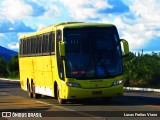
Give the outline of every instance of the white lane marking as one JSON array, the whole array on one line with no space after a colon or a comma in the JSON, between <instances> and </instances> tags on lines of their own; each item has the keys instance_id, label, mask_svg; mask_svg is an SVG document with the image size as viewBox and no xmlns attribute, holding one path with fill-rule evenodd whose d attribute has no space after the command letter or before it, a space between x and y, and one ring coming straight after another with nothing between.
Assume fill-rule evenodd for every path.
<instances>
[{"instance_id":1,"label":"white lane marking","mask_svg":"<svg viewBox=\"0 0 160 120\"><path fill-rule=\"evenodd\" d=\"M45 102L40 101L36 101L37 103L41 103L47 105L53 105Z\"/></svg>"},{"instance_id":2,"label":"white lane marking","mask_svg":"<svg viewBox=\"0 0 160 120\"><path fill-rule=\"evenodd\" d=\"M56 104L51 104L44 102L40 101L36 101L36 102L48 105L53 106L56 108L62 109L65 110L70 111L84 115L88 116L93 117L96 119L105 119L102 117L100 117L93 115L82 112L77 111L72 109L67 108L55 105Z\"/></svg>"},{"instance_id":3,"label":"white lane marking","mask_svg":"<svg viewBox=\"0 0 160 120\"><path fill-rule=\"evenodd\" d=\"M3 92L0 93L10 96L15 96L4 92Z\"/></svg>"},{"instance_id":4,"label":"white lane marking","mask_svg":"<svg viewBox=\"0 0 160 120\"><path fill-rule=\"evenodd\" d=\"M14 81L17 82L15 81L19 82L20 80L8 79L4 78L0 78L0 80L10 81Z\"/></svg>"}]
</instances>

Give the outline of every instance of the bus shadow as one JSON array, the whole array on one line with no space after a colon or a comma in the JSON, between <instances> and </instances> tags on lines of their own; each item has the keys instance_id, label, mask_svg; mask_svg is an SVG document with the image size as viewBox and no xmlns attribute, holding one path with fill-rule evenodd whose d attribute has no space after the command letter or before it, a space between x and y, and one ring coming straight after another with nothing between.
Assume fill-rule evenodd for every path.
<instances>
[{"instance_id":1,"label":"bus shadow","mask_svg":"<svg viewBox=\"0 0 160 120\"><path fill-rule=\"evenodd\" d=\"M109 106L107 105L116 106L128 106L132 105L130 106L134 105L132 106L143 105L150 105L159 106L160 104L160 100L159 98L151 97L134 96L122 96L120 97L114 97L110 100L112 101L110 101L103 99L99 98L91 99L73 100L71 100L66 104L63 106L67 105L66 106L70 105L75 106L77 106L77 104L93 106L93 105L96 106L105 106L103 105Z\"/></svg>"},{"instance_id":2,"label":"bus shadow","mask_svg":"<svg viewBox=\"0 0 160 120\"><path fill-rule=\"evenodd\" d=\"M152 97L140 96L137 95L137 96L126 95L124 96L113 97L110 101L109 99L97 98L82 99L68 100L66 104L61 104L63 105L58 104L57 99L56 99L52 97L44 96L39 99L44 100L49 99L47 100L54 99L51 101L55 101L52 103L60 106L82 106L80 105L89 106L111 106L109 105L114 106L129 106L146 105L150 105L159 106L160 104L160 98L156 97Z\"/></svg>"},{"instance_id":3,"label":"bus shadow","mask_svg":"<svg viewBox=\"0 0 160 120\"><path fill-rule=\"evenodd\" d=\"M28 108L24 109L23 108L21 109L0 109L0 112L5 112L3 111L8 112L21 112L19 113L26 112L39 112L48 110L50 108L45 108L41 107L43 108L39 107L41 108L30 108L26 109Z\"/></svg>"}]
</instances>

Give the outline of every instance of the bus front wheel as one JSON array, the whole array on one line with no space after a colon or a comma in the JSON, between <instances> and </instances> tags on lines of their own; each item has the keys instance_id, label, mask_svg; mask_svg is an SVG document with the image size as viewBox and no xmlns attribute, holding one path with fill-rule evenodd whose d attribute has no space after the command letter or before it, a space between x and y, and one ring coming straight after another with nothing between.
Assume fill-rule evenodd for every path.
<instances>
[{"instance_id":1,"label":"bus front wheel","mask_svg":"<svg viewBox=\"0 0 160 120\"><path fill-rule=\"evenodd\" d=\"M65 104L66 102L66 100L61 98L60 99L59 90L57 86L57 99L59 104Z\"/></svg>"}]
</instances>

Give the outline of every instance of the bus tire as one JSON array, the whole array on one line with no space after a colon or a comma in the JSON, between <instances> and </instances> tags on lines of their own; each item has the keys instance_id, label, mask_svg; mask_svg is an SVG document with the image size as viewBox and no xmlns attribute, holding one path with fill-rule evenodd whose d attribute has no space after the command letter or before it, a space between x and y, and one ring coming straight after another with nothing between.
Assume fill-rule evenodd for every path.
<instances>
[{"instance_id":1,"label":"bus tire","mask_svg":"<svg viewBox=\"0 0 160 120\"><path fill-rule=\"evenodd\" d=\"M27 83L27 88L28 96L31 98L33 98L33 93L32 95L31 87L29 81Z\"/></svg>"},{"instance_id":2,"label":"bus tire","mask_svg":"<svg viewBox=\"0 0 160 120\"><path fill-rule=\"evenodd\" d=\"M32 83L32 87L31 85L32 89L33 98L38 99L41 97L41 94L39 94L35 93L35 86L33 82Z\"/></svg>"},{"instance_id":3,"label":"bus tire","mask_svg":"<svg viewBox=\"0 0 160 120\"><path fill-rule=\"evenodd\" d=\"M59 90L57 86L57 99L59 104L65 104L66 102L66 100L61 98L60 98L59 94Z\"/></svg>"}]
</instances>

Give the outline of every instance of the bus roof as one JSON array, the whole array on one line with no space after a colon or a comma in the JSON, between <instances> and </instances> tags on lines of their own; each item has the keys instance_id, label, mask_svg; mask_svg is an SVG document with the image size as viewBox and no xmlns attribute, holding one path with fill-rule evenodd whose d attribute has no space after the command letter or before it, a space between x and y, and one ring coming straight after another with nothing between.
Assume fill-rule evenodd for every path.
<instances>
[{"instance_id":1,"label":"bus roof","mask_svg":"<svg viewBox=\"0 0 160 120\"><path fill-rule=\"evenodd\" d=\"M112 24L98 23L91 23L77 22L62 22L64 23L60 23L48 26L43 28L36 32L31 33L23 35L20 36L20 39L23 38L29 37L42 34L52 32L50 31L54 31L55 28L59 29L66 28L79 28L88 26L92 26L107 27L111 27L115 26Z\"/></svg>"}]
</instances>

